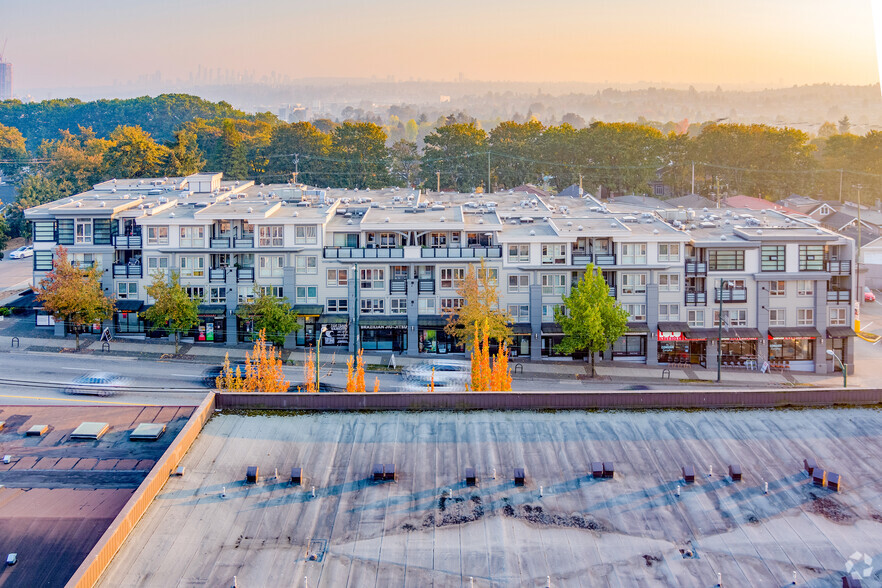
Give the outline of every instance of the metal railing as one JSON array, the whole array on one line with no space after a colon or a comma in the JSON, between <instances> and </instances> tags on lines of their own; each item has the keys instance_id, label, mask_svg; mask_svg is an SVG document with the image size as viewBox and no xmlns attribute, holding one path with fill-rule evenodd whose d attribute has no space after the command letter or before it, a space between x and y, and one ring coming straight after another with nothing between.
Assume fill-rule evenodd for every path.
<instances>
[{"instance_id":1,"label":"metal railing","mask_svg":"<svg viewBox=\"0 0 882 588\"><path fill-rule=\"evenodd\" d=\"M113 278L122 277L128 278L135 277L142 277L142 264L113 264Z\"/></svg>"},{"instance_id":2,"label":"metal railing","mask_svg":"<svg viewBox=\"0 0 882 588\"><path fill-rule=\"evenodd\" d=\"M219 237L210 239L210 248L217 249L230 248L231 240L229 237Z\"/></svg>"},{"instance_id":3,"label":"metal railing","mask_svg":"<svg viewBox=\"0 0 882 588\"><path fill-rule=\"evenodd\" d=\"M715 294L714 302L718 303L722 301L723 303L735 302L735 303L747 301L747 288L741 287L737 287L735 288L725 288L721 290L718 288L714 288Z\"/></svg>"},{"instance_id":4,"label":"metal railing","mask_svg":"<svg viewBox=\"0 0 882 588\"><path fill-rule=\"evenodd\" d=\"M254 241L253 237L244 237L242 238L234 238L233 243L234 248L254 248Z\"/></svg>"},{"instance_id":5,"label":"metal railing","mask_svg":"<svg viewBox=\"0 0 882 588\"><path fill-rule=\"evenodd\" d=\"M685 273L688 275L707 275L707 263L695 260L687 260L685 266Z\"/></svg>"},{"instance_id":6,"label":"metal railing","mask_svg":"<svg viewBox=\"0 0 882 588\"><path fill-rule=\"evenodd\" d=\"M225 282L226 278L226 268L209 268L209 282Z\"/></svg>"},{"instance_id":7,"label":"metal railing","mask_svg":"<svg viewBox=\"0 0 882 588\"><path fill-rule=\"evenodd\" d=\"M435 290L435 279L420 279L418 282L418 293L429 293L434 294Z\"/></svg>"},{"instance_id":8,"label":"metal railing","mask_svg":"<svg viewBox=\"0 0 882 588\"><path fill-rule=\"evenodd\" d=\"M598 266L612 266L616 264L616 258L615 254L594 254L594 264Z\"/></svg>"},{"instance_id":9,"label":"metal railing","mask_svg":"<svg viewBox=\"0 0 882 588\"><path fill-rule=\"evenodd\" d=\"M335 247L325 247L323 250L323 257L327 259L381 259L404 258L404 248L357 248Z\"/></svg>"},{"instance_id":10,"label":"metal railing","mask_svg":"<svg viewBox=\"0 0 882 588\"><path fill-rule=\"evenodd\" d=\"M390 279L390 294L407 294L407 279Z\"/></svg>"},{"instance_id":11,"label":"metal railing","mask_svg":"<svg viewBox=\"0 0 882 588\"><path fill-rule=\"evenodd\" d=\"M457 259L466 258L502 258L502 250L501 246L482 246L480 247L452 247L430 248L421 248L421 258L453 258Z\"/></svg>"},{"instance_id":12,"label":"metal railing","mask_svg":"<svg viewBox=\"0 0 882 588\"><path fill-rule=\"evenodd\" d=\"M122 249L140 249L142 246L142 235L136 235L126 236L122 235L113 235L113 243L114 247Z\"/></svg>"},{"instance_id":13,"label":"metal railing","mask_svg":"<svg viewBox=\"0 0 882 588\"><path fill-rule=\"evenodd\" d=\"M852 262L849 260L844 260L840 261L834 260L827 260L825 264L827 272L837 274L851 274L851 268Z\"/></svg>"},{"instance_id":14,"label":"metal railing","mask_svg":"<svg viewBox=\"0 0 882 588\"><path fill-rule=\"evenodd\" d=\"M254 268L237 268L237 282L249 281L254 282Z\"/></svg>"},{"instance_id":15,"label":"metal railing","mask_svg":"<svg viewBox=\"0 0 882 588\"><path fill-rule=\"evenodd\" d=\"M707 302L707 292L691 292L687 291L685 294L685 303L693 305L705 305Z\"/></svg>"},{"instance_id":16,"label":"metal railing","mask_svg":"<svg viewBox=\"0 0 882 588\"><path fill-rule=\"evenodd\" d=\"M827 302L851 302L851 290L828 290L826 293L826 298Z\"/></svg>"}]
</instances>

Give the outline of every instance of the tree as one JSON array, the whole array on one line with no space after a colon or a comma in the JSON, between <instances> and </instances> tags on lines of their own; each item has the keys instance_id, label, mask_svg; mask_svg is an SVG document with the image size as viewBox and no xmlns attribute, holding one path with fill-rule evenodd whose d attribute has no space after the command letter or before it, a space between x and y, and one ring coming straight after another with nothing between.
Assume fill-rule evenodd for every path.
<instances>
[{"instance_id":1,"label":"tree","mask_svg":"<svg viewBox=\"0 0 882 588\"><path fill-rule=\"evenodd\" d=\"M167 276L162 272L156 272L153 276L153 282L146 289L148 295L155 300L155 304L142 314L143 318L155 325L165 325L170 333L174 333L175 353L178 354L180 333L189 331L199 324L198 307L201 301L199 298L191 299L179 281L179 276L178 272L172 272Z\"/></svg>"},{"instance_id":2,"label":"tree","mask_svg":"<svg viewBox=\"0 0 882 588\"><path fill-rule=\"evenodd\" d=\"M23 161L29 156L25 144L25 139L19 129L0 124L0 175L6 174L11 175L15 174L21 166Z\"/></svg>"},{"instance_id":3,"label":"tree","mask_svg":"<svg viewBox=\"0 0 882 588\"><path fill-rule=\"evenodd\" d=\"M165 175L172 176L189 176L205 168L206 162L202 152L199 148L197 138L195 133L184 128L175 133L175 141L169 145L163 166Z\"/></svg>"},{"instance_id":4,"label":"tree","mask_svg":"<svg viewBox=\"0 0 882 588\"><path fill-rule=\"evenodd\" d=\"M155 177L159 175L160 166L168 157L169 149L156 143L150 135L139 126L119 126L110 135L111 144L104 155L105 174L109 177L118 178L130 178Z\"/></svg>"},{"instance_id":5,"label":"tree","mask_svg":"<svg viewBox=\"0 0 882 588\"><path fill-rule=\"evenodd\" d=\"M488 320L482 322L474 324L473 345L473 351L471 359L471 391L511 391L511 375L508 369L509 348L504 342L498 347L497 354L492 363L489 346ZM430 387L434 390L434 381Z\"/></svg>"},{"instance_id":6,"label":"tree","mask_svg":"<svg viewBox=\"0 0 882 588\"><path fill-rule=\"evenodd\" d=\"M493 153L493 159L496 181L504 189L510 189L529 181L534 181L539 175L538 165L532 161L538 160L540 140L545 128L539 121L531 120L522 124L510 122L503 122L498 125L490 132L489 141L490 148Z\"/></svg>"},{"instance_id":7,"label":"tree","mask_svg":"<svg viewBox=\"0 0 882 588\"><path fill-rule=\"evenodd\" d=\"M98 138L92 128L79 126L79 134L74 134L67 130L61 130L61 140L44 140L38 151L39 157L48 160L44 170L45 175L57 183L62 196L74 194L88 190L95 184L105 179L104 170L104 155L111 146L111 141Z\"/></svg>"},{"instance_id":8,"label":"tree","mask_svg":"<svg viewBox=\"0 0 882 588\"><path fill-rule=\"evenodd\" d=\"M413 187L417 185L419 181L420 165L420 156L416 143L402 139L395 142L390 149L391 161L391 173L394 179L407 187Z\"/></svg>"},{"instance_id":9,"label":"tree","mask_svg":"<svg viewBox=\"0 0 882 588\"><path fill-rule=\"evenodd\" d=\"M226 120L222 122L219 150L219 157L220 169L231 179L245 179L248 168L246 154L246 148L241 134L237 129L236 124L231 120Z\"/></svg>"},{"instance_id":10,"label":"tree","mask_svg":"<svg viewBox=\"0 0 882 588\"><path fill-rule=\"evenodd\" d=\"M605 282L600 270L589 264L581 279L572 289L570 294L562 296L566 312L562 311L559 307L555 307L555 319L562 328L564 336L556 350L566 354L582 351L590 351L592 378L595 373L595 353L606 350L627 331L628 314L617 300L609 296L609 285Z\"/></svg>"},{"instance_id":11,"label":"tree","mask_svg":"<svg viewBox=\"0 0 882 588\"><path fill-rule=\"evenodd\" d=\"M436 186L436 172L440 172L441 189L446 190L452 189L462 192L471 192L486 180L487 133L473 122L467 123L453 122L437 128L425 138L425 148L421 163L422 177L426 186L433 190Z\"/></svg>"},{"instance_id":12,"label":"tree","mask_svg":"<svg viewBox=\"0 0 882 588\"><path fill-rule=\"evenodd\" d=\"M298 315L292 308L287 298L277 298L255 287L255 296L252 301L240 304L236 314L240 319L252 322L254 332L261 331L266 332L266 339L275 345L283 347L286 336L299 330L300 326L297 321Z\"/></svg>"},{"instance_id":13,"label":"tree","mask_svg":"<svg viewBox=\"0 0 882 588\"><path fill-rule=\"evenodd\" d=\"M337 180L338 186L346 188L378 188L387 186L392 182L388 172L389 166L389 154L386 145L387 136L377 124L366 122L346 122L334 129L331 135L330 158L334 161L333 172L339 176Z\"/></svg>"},{"instance_id":14,"label":"tree","mask_svg":"<svg viewBox=\"0 0 882 588\"><path fill-rule=\"evenodd\" d=\"M460 308L441 309L447 316L447 322L444 328L445 332L455 338L459 344L466 345L469 349L473 349L474 336L478 325L484 325L490 339L504 344L511 341L511 316L500 308L498 286L482 257L481 264L476 272L474 264L469 265L464 279L457 289L457 294L463 301Z\"/></svg>"},{"instance_id":15,"label":"tree","mask_svg":"<svg viewBox=\"0 0 882 588\"><path fill-rule=\"evenodd\" d=\"M846 114L842 119L838 121L838 126L839 134L846 134L850 133L851 127L852 126L849 119Z\"/></svg>"},{"instance_id":16,"label":"tree","mask_svg":"<svg viewBox=\"0 0 882 588\"><path fill-rule=\"evenodd\" d=\"M312 185L324 185L328 184L325 172L328 165L327 158L331 143L330 135L321 131L309 122L298 122L273 127L270 141L264 150L267 161L267 174L269 179L276 182L290 179L295 170L299 170L297 181Z\"/></svg>"},{"instance_id":17,"label":"tree","mask_svg":"<svg viewBox=\"0 0 882 588\"><path fill-rule=\"evenodd\" d=\"M266 344L265 333L261 331L254 343L252 351L246 354L246 368L244 376L239 372L238 367L235 373L230 369L229 354L226 355L223 372L216 378L216 387L226 392L267 393L280 393L287 392L291 383L285 379L281 357L277 355L274 347Z\"/></svg>"},{"instance_id":18,"label":"tree","mask_svg":"<svg viewBox=\"0 0 882 588\"><path fill-rule=\"evenodd\" d=\"M42 174L26 175L18 188L17 199L6 208L6 219L8 223L8 229L10 237L19 237L30 238L30 223L24 218L24 211L29 208L57 200L63 196L57 183Z\"/></svg>"},{"instance_id":19,"label":"tree","mask_svg":"<svg viewBox=\"0 0 882 588\"><path fill-rule=\"evenodd\" d=\"M79 333L83 326L102 322L111 318L114 310L114 301L105 295L100 281L103 271L97 266L85 269L71 263L66 248L57 246L53 263L53 268L41 281L37 299L43 304L43 308L58 321L62 321L74 329L76 337L76 347L79 348Z\"/></svg>"}]
</instances>

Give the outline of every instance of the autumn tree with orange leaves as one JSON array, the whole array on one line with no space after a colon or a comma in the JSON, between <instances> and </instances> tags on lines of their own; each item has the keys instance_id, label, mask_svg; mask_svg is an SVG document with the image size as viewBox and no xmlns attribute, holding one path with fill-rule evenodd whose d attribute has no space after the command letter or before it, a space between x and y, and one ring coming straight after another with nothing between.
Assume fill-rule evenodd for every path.
<instances>
[{"instance_id":1,"label":"autumn tree with orange leaves","mask_svg":"<svg viewBox=\"0 0 882 588\"><path fill-rule=\"evenodd\" d=\"M285 378L282 368L282 360L272 345L267 345L264 330L260 330L251 353L246 353L245 373L241 374L238 367L234 373L230 367L228 353L225 359L224 368L220 376L216 377L216 388L226 392L252 392L275 393L287 392L290 383Z\"/></svg>"}]
</instances>

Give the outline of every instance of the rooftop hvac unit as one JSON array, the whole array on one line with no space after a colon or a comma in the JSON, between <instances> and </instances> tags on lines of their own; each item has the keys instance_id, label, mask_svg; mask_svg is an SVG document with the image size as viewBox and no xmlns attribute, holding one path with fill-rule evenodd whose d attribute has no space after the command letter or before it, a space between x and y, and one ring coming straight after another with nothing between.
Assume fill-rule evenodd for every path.
<instances>
[{"instance_id":1,"label":"rooftop hvac unit","mask_svg":"<svg viewBox=\"0 0 882 588\"><path fill-rule=\"evenodd\" d=\"M805 458L804 461L804 470L810 477L812 474L814 469L818 467L816 460L813 458Z\"/></svg>"},{"instance_id":2,"label":"rooftop hvac unit","mask_svg":"<svg viewBox=\"0 0 882 588\"><path fill-rule=\"evenodd\" d=\"M627 223L635 223L637 222L637 218L633 216L629 215L628 215L621 217L621 221Z\"/></svg>"},{"instance_id":3,"label":"rooftop hvac unit","mask_svg":"<svg viewBox=\"0 0 882 588\"><path fill-rule=\"evenodd\" d=\"M682 471L683 479L685 483L695 483L695 476L694 467L691 465L686 465L682 467Z\"/></svg>"},{"instance_id":4,"label":"rooftop hvac unit","mask_svg":"<svg viewBox=\"0 0 882 588\"><path fill-rule=\"evenodd\" d=\"M728 467L729 475L733 482L742 480L742 472L740 464L730 464Z\"/></svg>"},{"instance_id":5,"label":"rooftop hvac unit","mask_svg":"<svg viewBox=\"0 0 882 588\"><path fill-rule=\"evenodd\" d=\"M7 555L6 564L9 566L15 565L17 562L17 553L11 553Z\"/></svg>"},{"instance_id":6,"label":"rooftop hvac unit","mask_svg":"<svg viewBox=\"0 0 882 588\"><path fill-rule=\"evenodd\" d=\"M48 425L43 424L41 425L34 425L27 430L25 434L27 436L42 436L50 430Z\"/></svg>"},{"instance_id":7,"label":"rooftop hvac unit","mask_svg":"<svg viewBox=\"0 0 882 588\"><path fill-rule=\"evenodd\" d=\"M258 466L248 466L246 470L246 483L257 483L259 471Z\"/></svg>"},{"instance_id":8,"label":"rooftop hvac unit","mask_svg":"<svg viewBox=\"0 0 882 588\"><path fill-rule=\"evenodd\" d=\"M603 478L603 466L602 462L592 462L591 467L591 473L594 478Z\"/></svg>"},{"instance_id":9,"label":"rooftop hvac unit","mask_svg":"<svg viewBox=\"0 0 882 588\"><path fill-rule=\"evenodd\" d=\"M166 429L166 424L162 423L140 423L132 432L129 437L130 441L154 441L160 438L164 433Z\"/></svg>"},{"instance_id":10,"label":"rooftop hvac unit","mask_svg":"<svg viewBox=\"0 0 882 588\"><path fill-rule=\"evenodd\" d=\"M525 468L515 468L513 474L513 478L515 486L525 486Z\"/></svg>"},{"instance_id":11,"label":"rooftop hvac unit","mask_svg":"<svg viewBox=\"0 0 882 588\"><path fill-rule=\"evenodd\" d=\"M475 486L477 482L475 467L470 467L465 469L465 480L467 486Z\"/></svg>"},{"instance_id":12,"label":"rooftop hvac unit","mask_svg":"<svg viewBox=\"0 0 882 588\"><path fill-rule=\"evenodd\" d=\"M291 477L290 481L292 485L300 485L302 482L302 469L299 467L293 467L291 471Z\"/></svg>"},{"instance_id":13,"label":"rooftop hvac unit","mask_svg":"<svg viewBox=\"0 0 882 588\"><path fill-rule=\"evenodd\" d=\"M70 439L75 440L98 440L106 433L109 428L109 424L102 422L82 422L70 435Z\"/></svg>"}]
</instances>

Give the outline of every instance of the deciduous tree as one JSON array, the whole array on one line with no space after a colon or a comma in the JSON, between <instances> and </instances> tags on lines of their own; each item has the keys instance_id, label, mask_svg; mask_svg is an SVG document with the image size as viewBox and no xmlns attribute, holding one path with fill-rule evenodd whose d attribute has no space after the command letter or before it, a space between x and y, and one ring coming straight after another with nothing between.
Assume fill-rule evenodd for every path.
<instances>
[{"instance_id":1,"label":"deciduous tree","mask_svg":"<svg viewBox=\"0 0 882 588\"><path fill-rule=\"evenodd\" d=\"M110 177L117 178L130 178L155 177L159 175L160 167L167 158L169 149L155 142L152 137L139 126L119 126L110 135L111 144L104 155L105 174Z\"/></svg>"},{"instance_id":2,"label":"deciduous tree","mask_svg":"<svg viewBox=\"0 0 882 588\"><path fill-rule=\"evenodd\" d=\"M216 382L218 388L225 391L238 391L250 393L256 392L267 393L278 393L287 392L291 382L286 380L282 367L282 360L274 347L266 343L265 334L262 330L254 342L253 350L246 354L246 368L244 376L238 373L238 367L235 375L230 368L228 353L225 361L224 369ZM312 392L315 388L314 370L309 370L306 375L312 374ZM307 380L307 391L309 391L309 380Z\"/></svg>"},{"instance_id":3,"label":"deciduous tree","mask_svg":"<svg viewBox=\"0 0 882 588\"><path fill-rule=\"evenodd\" d=\"M168 276L161 272L155 272L152 284L146 287L147 294L156 302L142 314L143 318L155 325L165 326L170 333L174 333L175 353L178 354L180 333L189 331L199 324L198 313L198 306L201 302L199 298L191 299L179 281L179 274L171 271Z\"/></svg>"},{"instance_id":4,"label":"deciduous tree","mask_svg":"<svg viewBox=\"0 0 882 588\"><path fill-rule=\"evenodd\" d=\"M457 294L463 300L462 307L441 310L448 316L444 331L454 337L458 343L472 349L477 325L487 324L486 328L489 338L500 343L511 341L511 316L500 308L498 286L493 274L482 259L479 267L476 269L474 264L469 265L464 279L457 289Z\"/></svg>"},{"instance_id":5,"label":"deciduous tree","mask_svg":"<svg viewBox=\"0 0 882 588\"><path fill-rule=\"evenodd\" d=\"M276 345L283 346L286 336L299 330L300 326L297 321L298 315L292 308L287 298L277 298L255 287L255 297L250 301L239 305L236 313L239 318L252 323L254 332L265 331L267 340Z\"/></svg>"}]
</instances>

